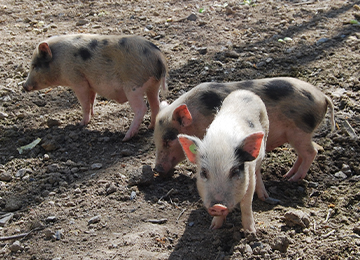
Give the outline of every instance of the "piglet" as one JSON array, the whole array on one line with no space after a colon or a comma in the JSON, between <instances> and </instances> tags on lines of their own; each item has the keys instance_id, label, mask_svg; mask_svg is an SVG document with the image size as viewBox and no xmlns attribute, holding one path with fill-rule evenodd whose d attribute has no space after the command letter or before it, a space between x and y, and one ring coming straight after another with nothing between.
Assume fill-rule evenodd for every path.
<instances>
[{"instance_id":1,"label":"piglet","mask_svg":"<svg viewBox=\"0 0 360 260\"><path fill-rule=\"evenodd\" d=\"M223 100L231 93L236 90L243 89L248 90L258 95L265 104L269 119L269 133L266 144L266 151L270 151L285 143L289 143L297 153L298 157L294 165L284 176L291 181L296 181L304 179L317 153L316 147L312 141L313 134L324 118L328 107L330 112L331 130L335 127L334 114L334 106L330 98L322 93L318 88L304 81L294 78L285 77L269 78L222 83L211 82L201 83L179 97L169 105L164 105L157 116L154 134L154 138L156 149L156 155L155 170L163 176L167 176L179 162L186 158L177 137L178 134L194 135L200 138L204 137L205 131L212 121L216 112L220 107ZM269 196L264 186L257 183L256 191L258 196L261 200L266 200Z\"/></svg>"},{"instance_id":2,"label":"piglet","mask_svg":"<svg viewBox=\"0 0 360 260\"><path fill-rule=\"evenodd\" d=\"M202 141L198 137L181 134L177 135L181 145L189 161L197 165L196 181L198 190L206 208L210 215L214 216L210 228L215 229L220 228L229 212L239 203L241 208L243 229L250 232L255 232L255 224L252 209L252 203L253 195L255 190L256 182L262 182L260 174L261 163L265 155L265 149L266 141L269 129L269 122L265 106L261 99L253 93L247 90L237 90L228 95L223 102L220 111L216 114L215 118L207 130Z\"/></svg>"},{"instance_id":3,"label":"piglet","mask_svg":"<svg viewBox=\"0 0 360 260\"><path fill-rule=\"evenodd\" d=\"M23 86L26 91L40 90L48 87L61 85L70 87L75 93L82 107L83 118L80 124L87 125L94 113L94 104L97 92L101 96L123 103L128 101L134 113L134 118L123 140L128 140L137 133L147 108L143 98L146 93L151 110L151 122L149 128L153 128L155 124L155 119L159 109L159 93L160 85L166 91L165 79L167 72L167 67L165 57L157 46L141 37L137 36L112 36L85 34L76 34L52 37L38 44L33 54L30 70L26 81Z\"/></svg>"}]
</instances>

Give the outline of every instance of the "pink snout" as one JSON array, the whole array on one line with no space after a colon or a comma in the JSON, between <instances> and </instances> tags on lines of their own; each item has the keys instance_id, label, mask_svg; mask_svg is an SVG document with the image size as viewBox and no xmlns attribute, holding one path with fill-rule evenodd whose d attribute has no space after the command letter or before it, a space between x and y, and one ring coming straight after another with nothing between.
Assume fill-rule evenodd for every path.
<instances>
[{"instance_id":1,"label":"pink snout","mask_svg":"<svg viewBox=\"0 0 360 260\"><path fill-rule=\"evenodd\" d=\"M229 213L229 211L227 207L221 204L215 204L215 205L208 209L209 214L212 216L227 216Z\"/></svg>"},{"instance_id":2,"label":"pink snout","mask_svg":"<svg viewBox=\"0 0 360 260\"><path fill-rule=\"evenodd\" d=\"M23 89L28 92L32 90L33 90L33 86L31 86L26 83L23 84Z\"/></svg>"}]
</instances>

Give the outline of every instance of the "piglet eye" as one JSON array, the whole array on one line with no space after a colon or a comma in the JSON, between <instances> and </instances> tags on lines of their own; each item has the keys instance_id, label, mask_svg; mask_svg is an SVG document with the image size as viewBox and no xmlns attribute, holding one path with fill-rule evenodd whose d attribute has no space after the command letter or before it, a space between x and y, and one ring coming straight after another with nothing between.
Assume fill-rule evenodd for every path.
<instances>
[{"instance_id":1,"label":"piglet eye","mask_svg":"<svg viewBox=\"0 0 360 260\"><path fill-rule=\"evenodd\" d=\"M204 179L208 179L208 177L209 179L208 172L205 168L201 168L200 173L200 177Z\"/></svg>"},{"instance_id":2,"label":"piglet eye","mask_svg":"<svg viewBox=\"0 0 360 260\"><path fill-rule=\"evenodd\" d=\"M230 171L229 177L232 179L233 178L240 178L244 170L244 164L241 164L241 165L233 167Z\"/></svg>"}]
</instances>

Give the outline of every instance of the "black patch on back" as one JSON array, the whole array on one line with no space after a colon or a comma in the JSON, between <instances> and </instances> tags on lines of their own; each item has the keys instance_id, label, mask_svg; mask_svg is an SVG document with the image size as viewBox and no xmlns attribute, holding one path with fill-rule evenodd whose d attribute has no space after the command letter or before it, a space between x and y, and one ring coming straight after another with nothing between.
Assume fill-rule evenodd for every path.
<instances>
[{"instance_id":1,"label":"black patch on back","mask_svg":"<svg viewBox=\"0 0 360 260\"><path fill-rule=\"evenodd\" d=\"M223 99L219 94L214 91L209 91L202 93L199 98L201 103L206 107L206 109L210 110L214 112L221 106Z\"/></svg>"},{"instance_id":2,"label":"black patch on back","mask_svg":"<svg viewBox=\"0 0 360 260\"><path fill-rule=\"evenodd\" d=\"M79 49L79 54L81 58L85 61L91 58L92 56L91 52L86 48L83 47Z\"/></svg>"},{"instance_id":3,"label":"black patch on back","mask_svg":"<svg viewBox=\"0 0 360 260\"><path fill-rule=\"evenodd\" d=\"M238 83L236 87L238 88L236 89L249 89L253 88L254 82L255 81L249 80L245 81L242 81Z\"/></svg>"},{"instance_id":4,"label":"black patch on back","mask_svg":"<svg viewBox=\"0 0 360 260\"><path fill-rule=\"evenodd\" d=\"M107 39L104 39L103 38L102 43L104 46L108 45L108 40Z\"/></svg>"},{"instance_id":5,"label":"black patch on back","mask_svg":"<svg viewBox=\"0 0 360 260\"><path fill-rule=\"evenodd\" d=\"M177 139L177 134L178 136L179 132L178 130L174 128L171 128L167 130L163 136L163 140L166 141L171 141Z\"/></svg>"},{"instance_id":6,"label":"black patch on back","mask_svg":"<svg viewBox=\"0 0 360 260\"><path fill-rule=\"evenodd\" d=\"M308 113L303 114L302 116L302 120L311 130L312 131L308 131L311 132L315 129L316 125L316 118L313 114L308 112Z\"/></svg>"},{"instance_id":7,"label":"black patch on back","mask_svg":"<svg viewBox=\"0 0 360 260\"><path fill-rule=\"evenodd\" d=\"M239 147L235 149L235 153L236 159L239 164L243 164L241 163L248 161L253 161L255 158L250 154L242 149L242 147Z\"/></svg>"},{"instance_id":8,"label":"black patch on back","mask_svg":"<svg viewBox=\"0 0 360 260\"><path fill-rule=\"evenodd\" d=\"M311 93L303 89L302 88L301 92L304 96L308 98L309 101L314 102L314 98Z\"/></svg>"},{"instance_id":9,"label":"black patch on back","mask_svg":"<svg viewBox=\"0 0 360 260\"><path fill-rule=\"evenodd\" d=\"M93 50L97 47L99 43L98 44L98 40L94 39L90 41L89 46L90 49Z\"/></svg>"},{"instance_id":10,"label":"black patch on back","mask_svg":"<svg viewBox=\"0 0 360 260\"><path fill-rule=\"evenodd\" d=\"M128 39L126 38L121 38L118 43L121 48L123 48L127 51L129 51L128 44Z\"/></svg>"},{"instance_id":11,"label":"black patch on back","mask_svg":"<svg viewBox=\"0 0 360 260\"><path fill-rule=\"evenodd\" d=\"M294 88L291 83L288 82L284 80L271 80L269 83L265 84L264 89L266 95L270 98L274 100L278 100L286 97L294 93Z\"/></svg>"}]
</instances>

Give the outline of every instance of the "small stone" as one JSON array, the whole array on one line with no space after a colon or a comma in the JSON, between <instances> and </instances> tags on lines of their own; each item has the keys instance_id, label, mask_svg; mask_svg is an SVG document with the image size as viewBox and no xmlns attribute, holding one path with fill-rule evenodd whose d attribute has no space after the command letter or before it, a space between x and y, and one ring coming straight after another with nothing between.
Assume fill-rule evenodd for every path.
<instances>
[{"instance_id":1,"label":"small stone","mask_svg":"<svg viewBox=\"0 0 360 260\"><path fill-rule=\"evenodd\" d=\"M207 53L207 47L201 47L197 49L198 52L203 55Z\"/></svg>"},{"instance_id":2,"label":"small stone","mask_svg":"<svg viewBox=\"0 0 360 260\"><path fill-rule=\"evenodd\" d=\"M12 213L9 213L2 215L0 219L0 227L4 227L12 218L15 215Z\"/></svg>"},{"instance_id":3,"label":"small stone","mask_svg":"<svg viewBox=\"0 0 360 260\"><path fill-rule=\"evenodd\" d=\"M240 55L235 51L228 51L226 52L225 53L225 57L227 57L237 59Z\"/></svg>"},{"instance_id":4,"label":"small stone","mask_svg":"<svg viewBox=\"0 0 360 260\"><path fill-rule=\"evenodd\" d=\"M41 145L44 150L48 152L56 150L58 148L56 143L52 140L50 141L44 141L43 145L42 143Z\"/></svg>"},{"instance_id":5,"label":"small stone","mask_svg":"<svg viewBox=\"0 0 360 260\"><path fill-rule=\"evenodd\" d=\"M274 239L273 243L271 244L271 248L274 250L278 250L283 253L285 253L286 252L289 245L290 245L290 240L285 236L281 236L283 237L278 237Z\"/></svg>"},{"instance_id":6,"label":"small stone","mask_svg":"<svg viewBox=\"0 0 360 260\"><path fill-rule=\"evenodd\" d=\"M91 165L91 169L93 170L97 170L102 168L102 164L100 163L95 163Z\"/></svg>"},{"instance_id":7,"label":"small stone","mask_svg":"<svg viewBox=\"0 0 360 260\"><path fill-rule=\"evenodd\" d=\"M27 173L32 173L32 170L30 169L23 168L21 169L16 172L15 177L19 177L21 178Z\"/></svg>"},{"instance_id":8,"label":"small stone","mask_svg":"<svg viewBox=\"0 0 360 260\"><path fill-rule=\"evenodd\" d=\"M307 227L309 227L310 223L309 215L299 210L293 210L295 211L290 211L285 213L284 218L285 216L285 221L286 225L290 226L294 226L298 225L304 228Z\"/></svg>"},{"instance_id":9,"label":"small stone","mask_svg":"<svg viewBox=\"0 0 360 260\"><path fill-rule=\"evenodd\" d=\"M132 191L130 196L130 200L134 200L136 197L136 192L134 191Z\"/></svg>"},{"instance_id":10,"label":"small stone","mask_svg":"<svg viewBox=\"0 0 360 260\"><path fill-rule=\"evenodd\" d=\"M227 6L225 11L226 15L228 15L235 14L235 13L231 7Z\"/></svg>"},{"instance_id":11,"label":"small stone","mask_svg":"<svg viewBox=\"0 0 360 260\"><path fill-rule=\"evenodd\" d=\"M154 180L154 174L152 170L151 166L147 165L143 165L141 173L140 170L136 170L130 174L129 183L130 186L137 185L150 185Z\"/></svg>"},{"instance_id":12,"label":"small stone","mask_svg":"<svg viewBox=\"0 0 360 260\"><path fill-rule=\"evenodd\" d=\"M8 114L4 112L0 112L0 119L3 119L8 117Z\"/></svg>"},{"instance_id":13,"label":"small stone","mask_svg":"<svg viewBox=\"0 0 360 260\"><path fill-rule=\"evenodd\" d=\"M124 149L120 151L120 155L125 156L132 156L133 155L133 151L129 149Z\"/></svg>"},{"instance_id":14,"label":"small stone","mask_svg":"<svg viewBox=\"0 0 360 260\"><path fill-rule=\"evenodd\" d=\"M11 245L10 244L9 248L11 251L15 253L16 252L20 250L22 250L25 248L21 245L20 241L16 241Z\"/></svg>"},{"instance_id":15,"label":"small stone","mask_svg":"<svg viewBox=\"0 0 360 260\"><path fill-rule=\"evenodd\" d=\"M48 119L46 123L49 128L50 128L54 126L60 126L61 124L62 123L58 120L54 119Z\"/></svg>"},{"instance_id":16,"label":"small stone","mask_svg":"<svg viewBox=\"0 0 360 260\"><path fill-rule=\"evenodd\" d=\"M0 175L0 181L11 181L12 179L13 178L11 173L9 172L1 172Z\"/></svg>"},{"instance_id":17,"label":"small stone","mask_svg":"<svg viewBox=\"0 0 360 260\"><path fill-rule=\"evenodd\" d=\"M330 40L327 38L322 38L320 39L316 42L316 45L319 45L328 41Z\"/></svg>"},{"instance_id":18,"label":"small stone","mask_svg":"<svg viewBox=\"0 0 360 260\"><path fill-rule=\"evenodd\" d=\"M110 185L106 190L106 194L109 195L117 191L117 186L116 188L115 184L111 183Z\"/></svg>"},{"instance_id":19,"label":"small stone","mask_svg":"<svg viewBox=\"0 0 360 260\"><path fill-rule=\"evenodd\" d=\"M55 238L55 232L54 232L48 228L43 231L43 232L45 236L46 239L51 239Z\"/></svg>"},{"instance_id":20,"label":"small stone","mask_svg":"<svg viewBox=\"0 0 360 260\"><path fill-rule=\"evenodd\" d=\"M58 240L62 239L64 237L63 232L62 230L57 230L55 233L55 239Z\"/></svg>"},{"instance_id":21,"label":"small stone","mask_svg":"<svg viewBox=\"0 0 360 260\"><path fill-rule=\"evenodd\" d=\"M97 223L101 221L101 217L102 216L99 215L95 216L88 221L88 225Z\"/></svg>"},{"instance_id":22,"label":"small stone","mask_svg":"<svg viewBox=\"0 0 360 260\"><path fill-rule=\"evenodd\" d=\"M187 17L187 20L194 21L198 20L197 19L197 16L196 15L192 13L192 14Z\"/></svg>"},{"instance_id":23,"label":"small stone","mask_svg":"<svg viewBox=\"0 0 360 260\"><path fill-rule=\"evenodd\" d=\"M76 24L76 26L82 26L88 23L88 21L84 19L80 19Z\"/></svg>"},{"instance_id":24,"label":"small stone","mask_svg":"<svg viewBox=\"0 0 360 260\"><path fill-rule=\"evenodd\" d=\"M47 217L45 221L48 222L55 222L57 220L56 216L50 216L48 217Z\"/></svg>"},{"instance_id":25,"label":"small stone","mask_svg":"<svg viewBox=\"0 0 360 260\"><path fill-rule=\"evenodd\" d=\"M333 175L337 178L342 179L346 179L347 177L347 176L344 172L340 171L336 173Z\"/></svg>"}]
</instances>

